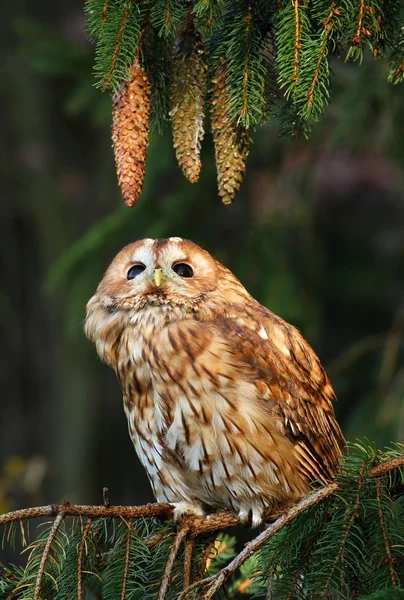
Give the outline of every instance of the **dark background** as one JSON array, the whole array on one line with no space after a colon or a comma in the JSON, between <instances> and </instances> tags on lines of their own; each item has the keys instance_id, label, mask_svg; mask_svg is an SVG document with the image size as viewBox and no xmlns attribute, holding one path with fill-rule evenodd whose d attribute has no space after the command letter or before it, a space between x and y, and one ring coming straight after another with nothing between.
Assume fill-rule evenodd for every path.
<instances>
[{"instance_id":1,"label":"dark background","mask_svg":"<svg viewBox=\"0 0 404 600\"><path fill-rule=\"evenodd\" d=\"M230 267L256 298L302 330L325 364L338 395L337 415L348 440L365 436L381 447L392 441L404 441L404 306L403 285L404 263L404 88L387 84L387 65L367 58L362 66L335 63L332 105L308 142L279 142L276 124L254 133L247 174L242 190L230 208L222 207L217 195L211 138L207 135L203 147L203 169L200 184L189 185L176 166L169 128L163 136L151 136L144 191L138 205L131 211L123 207L116 181L110 138L110 98L94 88L92 75L93 49L85 39L82 2L16 1L8 5L9 18L0 20L1 59L1 178L0 239L1 269L0 308L1 335L0 358L0 512L27 505L65 500L83 503L100 503L102 486L109 486L111 502L136 504L151 500L149 486L129 441L119 387L111 370L101 364L82 330L85 305L114 254L126 243L144 237L185 236L199 243Z\"/></svg>"}]
</instances>

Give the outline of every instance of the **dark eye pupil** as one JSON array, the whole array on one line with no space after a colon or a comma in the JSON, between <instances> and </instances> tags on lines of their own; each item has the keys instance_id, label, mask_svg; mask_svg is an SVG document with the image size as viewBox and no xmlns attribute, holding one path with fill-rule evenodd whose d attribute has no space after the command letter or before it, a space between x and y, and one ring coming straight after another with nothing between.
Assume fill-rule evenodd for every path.
<instances>
[{"instance_id":1,"label":"dark eye pupil","mask_svg":"<svg viewBox=\"0 0 404 600\"><path fill-rule=\"evenodd\" d=\"M188 278L193 276L193 271L191 267L187 264L183 263L179 263L173 266L173 268L174 272L178 274L179 276L183 277Z\"/></svg>"},{"instance_id":2,"label":"dark eye pupil","mask_svg":"<svg viewBox=\"0 0 404 600\"><path fill-rule=\"evenodd\" d=\"M145 270L145 266L142 264L137 264L135 265L134 265L128 270L127 275L127 279L129 280L133 279L138 275Z\"/></svg>"}]
</instances>

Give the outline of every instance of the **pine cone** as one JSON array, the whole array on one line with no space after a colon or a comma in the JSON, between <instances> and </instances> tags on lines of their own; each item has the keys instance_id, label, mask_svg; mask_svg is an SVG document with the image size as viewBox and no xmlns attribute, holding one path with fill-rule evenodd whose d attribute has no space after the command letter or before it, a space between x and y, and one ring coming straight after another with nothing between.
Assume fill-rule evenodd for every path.
<instances>
[{"instance_id":1,"label":"pine cone","mask_svg":"<svg viewBox=\"0 0 404 600\"><path fill-rule=\"evenodd\" d=\"M119 92L113 96L113 112L112 139L119 184L125 202L130 208L135 204L141 193L144 179L149 130L150 85L146 74L137 58L129 70L131 77L130 81L123 84Z\"/></svg>"},{"instance_id":2,"label":"pine cone","mask_svg":"<svg viewBox=\"0 0 404 600\"><path fill-rule=\"evenodd\" d=\"M224 204L230 204L240 187L246 167L246 161L249 150L249 140L247 131L243 126L239 126L230 116L228 110L228 97L225 86L226 80L225 70L222 66L213 80L213 96L211 102L211 119L214 142L219 194Z\"/></svg>"},{"instance_id":3,"label":"pine cone","mask_svg":"<svg viewBox=\"0 0 404 600\"><path fill-rule=\"evenodd\" d=\"M198 180L201 168L200 153L201 143L204 133L204 109L206 90L206 73L207 69L205 57L205 51L201 39L192 22L180 32L175 53L173 58L171 91L170 95L171 105L170 115L172 123L174 146L178 162L184 174L192 183Z\"/></svg>"}]
</instances>

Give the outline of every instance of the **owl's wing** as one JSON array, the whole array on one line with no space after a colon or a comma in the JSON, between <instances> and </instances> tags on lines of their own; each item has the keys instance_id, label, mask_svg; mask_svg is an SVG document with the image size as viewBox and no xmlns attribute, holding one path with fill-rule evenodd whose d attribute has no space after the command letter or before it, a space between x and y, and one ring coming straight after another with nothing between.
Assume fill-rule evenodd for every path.
<instances>
[{"instance_id":1,"label":"owl's wing","mask_svg":"<svg viewBox=\"0 0 404 600\"><path fill-rule=\"evenodd\" d=\"M294 445L301 473L310 480L328 481L336 475L341 458L341 452L346 452L346 442L335 417L332 402L335 398L331 384L315 352L296 329L257 303L233 309L225 316L215 321L215 325L222 336L237 348L240 362L250 377L254 378L271 413L279 417L278 426Z\"/></svg>"},{"instance_id":2,"label":"owl's wing","mask_svg":"<svg viewBox=\"0 0 404 600\"><path fill-rule=\"evenodd\" d=\"M275 428L293 444L300 474L309 481L320 480L327 482L334 477L337 471L345 441L335 417L332 402L334 395L330 382L315 353L298 331L257 303L232 305L212 319L190 320L171 323L164 331L153 351L160 367L168 374L170 383L178 388L177 394L198 400L211 392L226 395L239 405L242 398L249 403L257 402L257 413L263 411L271 416ZM163 391L168 394L168 384Z\"/></svg>"}]
</instances>

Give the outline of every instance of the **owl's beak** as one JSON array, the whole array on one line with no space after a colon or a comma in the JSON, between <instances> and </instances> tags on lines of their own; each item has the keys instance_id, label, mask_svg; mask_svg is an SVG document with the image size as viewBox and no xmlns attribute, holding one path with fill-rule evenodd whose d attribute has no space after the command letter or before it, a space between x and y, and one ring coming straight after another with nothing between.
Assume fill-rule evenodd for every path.
<instances>
[{"instance_id":1,"label":"owl's beak","mask_svg":"<svg viewBox=\"0 0 404 600\"><path fill-rule=\"evenodd\" d=\"M161 269L155 269L153 275L154 282L157 287L160 287L166 278Z\"/></svg>"}]
</instances>

